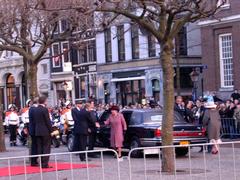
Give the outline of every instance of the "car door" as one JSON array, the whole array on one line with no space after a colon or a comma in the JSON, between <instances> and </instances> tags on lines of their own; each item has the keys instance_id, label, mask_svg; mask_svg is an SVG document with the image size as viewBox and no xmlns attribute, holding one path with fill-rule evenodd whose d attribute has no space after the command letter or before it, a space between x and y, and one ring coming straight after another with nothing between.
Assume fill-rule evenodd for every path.
<instances>
[{"instance_id":1,"label":"car door","mask_svg":"<svg viewBox=\"0 0 240 180\"><path fill-rule=\"evenodd\" d=\"M99 120L100 126L101 126L97 134L97 140L98 142L97 141L98 146L109 147L110 147L110 128L109 126L105 126L104 122L108 119L110 115L110 111L107 110L105 111L100 115Z\"/></svg>"},{"instance_id":2,"label":"car door","mask_svg":"<svg viewBox=\"0 0 240 180\"><path fill-rule=\"evenodd\" d=\"M130 110L126 111L123 111L122 113L126 122L127 126L127 131L124 138L124 145L126 148L127 143L128 145L129 137L129 131L130 133L129 124L131 119L132 113L132 111L128 111Z\"/></svg>"}]
</instances>

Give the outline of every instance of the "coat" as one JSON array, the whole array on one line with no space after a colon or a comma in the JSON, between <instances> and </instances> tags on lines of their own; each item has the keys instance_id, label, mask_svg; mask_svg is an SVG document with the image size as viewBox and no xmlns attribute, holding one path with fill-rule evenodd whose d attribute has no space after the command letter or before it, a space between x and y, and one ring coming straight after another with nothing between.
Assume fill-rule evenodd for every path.
<instances>
[{"instance_id":1,"label":"coat","mask_svg":"<svg viewBox=\"0 0 240 180\"><path fill-rule=\"evenodd\" d=\"M221 123L221 119L219 113L219 111L214 109L215 110L206 110L203 118L203 127L204 125L207 129L208 137L209 140L215 139L213 140L218 140L220 137Z\"/></svg>"},{"instance_id":2,"label":"coat","mask_svg":"<svg viewBox=\"0 0 240 180\"><path fill-rule=\"evenodd\" d=\"M119 112L116 116L110 115L110 116L105 122L106 125L110 125L111 129L111 147L116 148L118 148L123 147L123 142L124 140L123 131L128 129L127 128L126 122L122 114L120 113Z\"/></svg>"},{"instance_id":3,"label":"coat","mask_svg":"<svg viewBox=\"0 0 240 180\"><path fill-rule=\"evenodd\" d=\"M34 112L36 108L37 107L32 106L31 108L30 106L29 113L29 132L30 136L35 136L35 125Z\"/></svg>"},{"instance_id":4,"label":"coat","mask_svg":"<svg viewBox=\"0 0 240 180\"><path fill-rule=\"evenodd\" d=\"M73 130L74 134L78 135L82 134L80 135L88 135L88 130L90 126L95 126L95 122L92 119L89 112L85 109L81 109L80 111L76 108L75 107L72 111L73 118L74 122L74 128Z\"/></svg>"},{"instance_id":5,"label":"coat","mask_svg":"<svg viewBox=\"0 0 240 180\"><path fill-rule=\"evenodd\" d=\"M51 122L49 115L48 109L45 107L41 105L37 106L39 107L34 108L34 110L32 116L34 123L34 127L33 127L35 132L35 136L50 136L52 131L52 127Z\"/></svg>"}]
</instances>

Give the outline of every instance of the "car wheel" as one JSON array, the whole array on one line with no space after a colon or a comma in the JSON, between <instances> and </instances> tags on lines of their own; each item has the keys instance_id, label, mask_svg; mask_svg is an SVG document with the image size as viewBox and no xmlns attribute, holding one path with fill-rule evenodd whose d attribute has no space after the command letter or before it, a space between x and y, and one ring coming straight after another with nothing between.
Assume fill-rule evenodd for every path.
<instances>
[{"instance_id":1,"label":"car wheel","mask_svg":"<svg viewBox=\"0 0 240 180\"><path fill-rule=\"evenodd\" d=\"M74 141L74 136L73 135L69 135L69 136L67 144L68 151L71 152L73 151Z\"/></svg>"},{"instance_id":2,"label":"car wheel","mask_svg":"<svg viewBox=\"0 0 240 180\"><path fill-rule=\"evenodd\" d=\"M135 137L131 140L130 146L130 150L137 148L138 148L142 145L140 145L140 141L139 138ZM140 158L142 154L141 151L137 150L134 150L133 152L132 150L131 157L136 158Z\"/></svg>"},{"instance_id":3,"label":"car wheel","mask_svg":"<svg viewBox=\"0 0 240 180\"><path fill-rule=\"evenodd\" d=\"M184 147L182 148L176 148L175 150L176 156L184 156L188 154L188 148L186 147L187 148Z\"/></svg>"}]
</instances>

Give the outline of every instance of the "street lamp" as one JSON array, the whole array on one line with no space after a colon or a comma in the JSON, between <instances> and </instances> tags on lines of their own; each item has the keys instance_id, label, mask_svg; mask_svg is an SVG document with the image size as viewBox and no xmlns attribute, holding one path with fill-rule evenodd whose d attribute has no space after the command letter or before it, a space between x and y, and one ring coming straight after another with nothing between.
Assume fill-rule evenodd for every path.
<instances>
[{"instance_id":1,"label":"street lamp","mask_svg":"<svg viewBox=\"0 0 240 180\"><path fill-rule=\"evenodd\" d=\"M193 69L193 70L190 74L191 81L193 82L193 86L192 97L193 101L196 101L197 97L197 92L198 86L199 76L200 74L195 70L197 69Z\"/></svg>"}]
</instances>

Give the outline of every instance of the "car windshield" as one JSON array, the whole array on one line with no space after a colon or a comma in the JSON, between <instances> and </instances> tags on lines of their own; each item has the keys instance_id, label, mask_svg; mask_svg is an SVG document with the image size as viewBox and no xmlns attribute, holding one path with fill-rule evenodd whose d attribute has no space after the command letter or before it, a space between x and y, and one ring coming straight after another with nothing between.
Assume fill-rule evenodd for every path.
<instances>
[{"instance_id":1,"label":"car windshield","mask_svg":"<svg viewBox=\"0 0 240 180\"><path fill-rule=\"evenodd\" d=\"M159 112L148 112L150 113L145 113L144 116L145 116L144 121L144 123L161 123L163 118L163 114Z\"/></svg>"}]
</instances>

